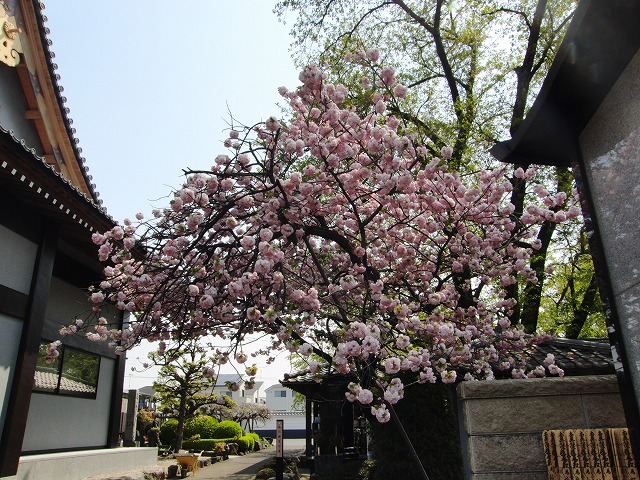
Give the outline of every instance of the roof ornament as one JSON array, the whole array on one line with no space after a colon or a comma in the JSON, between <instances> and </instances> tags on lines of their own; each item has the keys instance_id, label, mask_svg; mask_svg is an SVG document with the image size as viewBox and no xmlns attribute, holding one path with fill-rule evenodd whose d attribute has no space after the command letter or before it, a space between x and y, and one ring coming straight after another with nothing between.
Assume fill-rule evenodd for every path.
<instances>
[{"instance_id":1,"label":"roof ornament","mask_svg":"<svg viewBox=\"0 0 640 480\"><path fill-rule=\"evenodd\" d=\"M20 53L23 53L19 34L23 31L16 26L15 17L9 16L8 8L4 1L0 0L0 24L2 26L0 30L0 61L14 68L20 61Z\"/></svg>"}]
</instances>

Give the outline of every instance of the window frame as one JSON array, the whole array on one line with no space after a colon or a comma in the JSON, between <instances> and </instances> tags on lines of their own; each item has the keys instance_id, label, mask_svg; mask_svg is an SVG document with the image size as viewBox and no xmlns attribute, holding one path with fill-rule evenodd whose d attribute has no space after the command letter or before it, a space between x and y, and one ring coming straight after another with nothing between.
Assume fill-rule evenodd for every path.
<instances>
[{"instance_id":1,"label":"window frame","mask_svg":"<svg viewBox=\"0 0 640 480\"><path fill-rule=\"evenodd\" d=\"M57 364L55 372L50 372L56 374L57 378L56 386L52 389L45 388L36 386L35 377L35 373L41 368L37 363L33 382L32 391L35 393L65 397L69 397L89 399L96 399L100 377L100 369L102 357L101 355L78 348L63 344L58 347L59 355L56 360ZM93 388L93 392L68 391L60 388L63 378L70 378L65 376L65 359L70 360L72 353L83 355L97 359L95 378L94 383L90 383L80 382ZM40 349L47 346L52 341L42 339L40 343ZM38 357L38 361L42 358L39 350Z\"/></svg>"}]
</instances>

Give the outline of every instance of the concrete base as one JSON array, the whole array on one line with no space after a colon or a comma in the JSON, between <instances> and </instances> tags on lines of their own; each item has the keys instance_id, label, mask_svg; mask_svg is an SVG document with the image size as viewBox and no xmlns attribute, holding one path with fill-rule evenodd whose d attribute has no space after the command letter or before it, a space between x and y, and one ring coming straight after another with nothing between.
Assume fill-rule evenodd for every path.
<instances>
[{"instance_id":1,"label":"concrete base","mask_svg":"<svg viewBox=\"0 0 640 480\"><path fill-rule=\"evenodd\" d=\"M15 480L32 480L36 479L59 480L81 480L88 477L149 466L157 464L157 448L149 447L137 447L133 448L126 448L104 449L21 456L18 470Z\"/></svg>"}]
</instances>

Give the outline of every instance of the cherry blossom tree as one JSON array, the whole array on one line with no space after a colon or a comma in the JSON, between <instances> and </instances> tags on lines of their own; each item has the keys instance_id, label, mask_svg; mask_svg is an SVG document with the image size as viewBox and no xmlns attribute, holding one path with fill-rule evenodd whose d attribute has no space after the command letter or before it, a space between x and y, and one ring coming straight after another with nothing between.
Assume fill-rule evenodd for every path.
<instances>
[{"instance_id":1,"label":"cherry blossom tree","mask_svg":"<svg viewBox=\"0 0 640 480\"><path fill-rule=\"evenodd\" d=\"M329 84L319 67L307 66L300 75L301 86L293 91L279 89L292 111L290 121L269 120L251 127L235 127L225 144L229 153L218 155L211 169L185 171L186 183L174 192L168 208L156 210L149 221L140 214L109 231L92 235L107 277L92 294L97 320L88 338L114 341L122 351L145 339L159 342L159 351L196 337L213 336L228 342L229 349L216 351L206 373L213 377L216 366L232 357L242 365L252 355L285 349L308 358L312 372L324 362L352 379L345 397L368 407L380 423L390 420L390 407L402 398L405 386L398 375L410 373L416 383L492 379L495 371L511 372L514 377L545 374L545 367L527 373L522 352L541 337L528 337L508 320L516 302L507 291L520 277L535 283L537 278L527 261L539 245L535 237L542 221L560 222L580 213L565 193L536 188L537 200L517 213L509 200L513 185L502 168L462 175L446 169L452 148L443 147L440 158L431 158L404 121L388 113L408 89L397 82L393 68L378 66L378 51L370 50L351 57L360 69L359 84L367 87L369 103L352 102L347 86ZM98 314L105 301L131 313L135 319L125 330L112 330ZM251 352L248 340L260 334L270 340L268 346ZM524 180L533 178L534 170L517 169L514 175ZM550 357L546 370L561 375Z\"/></svg>"},{"instance_id":2,"label":"cherry blossom tree","mask_svg":"<svg viewBox=\"0 0 640 480\"><path fill-rule=\"evenodd\" d=\"M244 403L237 405L231 409L231 419L243 426L244 423L245 431L249 432L253 432L256 424L263 424L271 418L272 414L270 409L264 404L252 403Z\"/></svg>"}]
</instances>

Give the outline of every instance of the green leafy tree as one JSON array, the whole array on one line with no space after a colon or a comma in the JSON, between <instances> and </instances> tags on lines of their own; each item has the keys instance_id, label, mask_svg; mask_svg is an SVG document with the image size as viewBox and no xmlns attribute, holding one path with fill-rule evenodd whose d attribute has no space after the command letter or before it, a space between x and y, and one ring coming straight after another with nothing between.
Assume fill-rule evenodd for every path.
<instances>
[{"instance_id":1,"label":"green leafy tree","mask_svg":"<svg viewBox=\"0 0 640 480\"><path fill-rule=\"evenodd\" d=\"M579 232L566 232L567 226L563 226L559 228L561 240L556 245L562 252L552 252L551 256L553 260L549 266L548 283L553 287L549 290L555 294L542 298L540 321L542 327L551 332L567 338L605 338L607 335L603 310L600 298L598 294L598 287L588 243L586 232L583 227Z\"/></svg>"},{"instance_id":2,"label":"green leafy tree","mask_svg":"<svg viewBox=\"0 0 640 480\"><path fill-rule=\"evenodd\" d=\"M293 46L297 62L302 65L312 62L321 63L334 82L348 84L353 90L354 74L351 65L343 58L380 49L383 64L396 66L403 72L401 80L410 90L404 101L388 107L404 121L404 128L420 137L436 156L443 146L454 146L454 153L449 162L451 167L464 173L492 160L484 153L499 140L518 129L551 63L577 2L573 0L472 0L454 1L368 0L357 2L346 0L280 0L274 10L284 20L291 14L296 15L291 32L295 39ZM555 236L556 222L544 222L532 244L538 247L529 264L536 273L537 283L526 285L521 281L510 287L509 296L518 301L511 315L512 323L521 323L530 334L537 330L542 298L564 290L567 284L545 284L547 259ZM542 170L551 191L571 193L572 176L568 169ZM527 195L535 194L527 190L528 182L512 176L513 188L511 201L515 207L514 215L522 214ZM370 92L368 85L361 85L361 95L364 100ZM562 316L555 321L567 322Z\"/></svg>"},{"instance_id":3,"label":"green leafy tree","mask_svg":"<svg viewBox=\"0 0 640 480\"><path fill-rule=\"evenodd\" d=\"M154 413L150 411L145 409L141 409L137 415L137 429L140 434L141 439L145 435L146 435L148 430L153 426L154 422Z\"/></svg>"},{"instance_id":4,"label":"green leafy tree","mask_svg":"<svg viewBox=\"0 0 640 480\"><path fill-rule=\"evenodd\" d=\"M204 406L215 403L216 397L212 392L212 384L211 379L206 377L207 366L211 365L204 349L196 343L192 342L177 349L168 350L162 353L152 352L149 356L154 363L161 366L158 379L153 385L154 389L161 401L162 410L175 416L178 423L176 428L175 449L181 449L184 435L185 421L196 414Z\"/></svg>"}]
</instances>

